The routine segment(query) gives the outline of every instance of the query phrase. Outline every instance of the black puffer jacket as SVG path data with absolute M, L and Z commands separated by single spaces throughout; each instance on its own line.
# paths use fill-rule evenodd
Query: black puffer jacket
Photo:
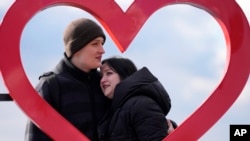
M 111 109 L 106 115 L 104 119 L 100 122 L 98 127 L 99 137 L 101 140 L 118 141 L 160 141 L 166 137 L 168 128 L 166 119 L 165 115 L 166 116 L 170 110 L 171 106 L 171 101 L 167 92 L 156 78 L 150 73 L 148 69 L 144 67 L 129 77 L 119 83 L 116 88 L 115 91 Z
M 53 79 L 50 77 L 46 77 L 52 74 L 52 73 L 45 74 L 40 80 L 36 88 L 40 95 L 60 113 L 77 128 L 89 138 L 93 141 L 97 141 L 97 125 L 98 121 L 102 118 L 110 102 L 103 94 L 99 86 L 100 78 L 99 72 L 96 70 L 94 70 L 89 73 L 85 73 L 73 66 L 69 60 L 65 57 L 55 68 L 56 77 L 52 78 L 54 79 L 56 78 L 59 86 L 59 103 L 52 94 L 54 91 L 52 87 L 48 83 L 48 79 Z M 47 136 L 31 122 L 27 123 L 26 135 L 25 140 L 34 141 L 46 141 L 51 139 Z M 50 115 L 47 115 L 49 119 Z

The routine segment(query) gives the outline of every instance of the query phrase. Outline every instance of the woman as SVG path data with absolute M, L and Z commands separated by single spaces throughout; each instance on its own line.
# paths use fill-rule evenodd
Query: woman
M 105 96 L 112 100 L 112 104 L 110 109 L 107 113 L 103 119 L 99 124 L 98 129 L 98 133 L 100 140 L 119 141 L 160 141 L 165 138 L 168 134 L 168 125 L 165 117 L 170 110 L 171 106 L 171 101 L 168 94 L 156 77 L 153 76 L 146 67 L 143 68 L 137 71 L 137 69 L 133 62 L 128 59 L 124 58 L 108 58 L 110 59 L 103 60 L 101 68 L 100 67 L 102 77 L 100 83 L 101 88 Z

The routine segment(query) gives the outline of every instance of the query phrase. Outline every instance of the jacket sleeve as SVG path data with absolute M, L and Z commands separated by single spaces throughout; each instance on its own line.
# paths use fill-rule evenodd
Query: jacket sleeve
M 41 130 L 33 123 L 31 122 L 33 121 L 28 120 L 26 127 L 25 136 L 25 141 L 50 141 L 53 139 L 51 139 Z M 48 85 L 45 80 L 41 79 L 38 84 L 36 88 L 36 89 L 41 97 L 45 99 L 48 103 L 51 103 L 51 99 L 49 95 L 49 89 Z
M 167 135 L 168 126 L 167 123 L 165 116 L 162 111 L 158 104 L 155 101 L 148 97 L 141 97 L 135 101 L 131 110 L 131 120 L 133 128 L 134 129 L 136 134 L 139 141 L 160 141 L 164 139 Z

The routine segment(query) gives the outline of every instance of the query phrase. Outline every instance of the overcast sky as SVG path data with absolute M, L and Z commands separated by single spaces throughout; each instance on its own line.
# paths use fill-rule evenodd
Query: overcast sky
M 221 28 L 214 18 L 210 14 L 203 10 L 189 5 L 182 5 L 178 4 L 164 7 L 153 14 L 147 21 L 124 54 L 119 51 L 107 33 L 107 40 L 105 44 L 106 51 L 104 58 L 116 55 L 127 57 L 132 59 L 138 67 L 147 66 L 152 72 L 162 83 L 170 95 L 172 102 L 172 108 L 168 117 L 180 124 L 200 106 L 211 94 L 222 79 L 225 68 L 226 60 L 226 45 L 223 33 Z M 20 48 L 23 66 L 27 76 L 34 87 L 37 84 L 39 75 L 52 69 L 62 57 L 63 53 L 63 47 L 62 36 L 65 26 L 72 20 L 81 17 L 87 17 L 97 21 L 92 15 L 83 10 L 67 6 L 51 7 L 36 14 L 26 25 L 22 35 Z M 229 141 L 229 124 L 250 124 L 250 114 L 249 110 L 250 104 L 250 80 L 248 80 L 246 86 L 238 99 L 219 121 L 198 140 L 203 141 Z M 0 141 L 22 141 L 24 138 L 24 134 L 27 117 L 14 102 L 0 102 Z M 14 0 L 0 0 L 0 22 L 14 1 Z M 250 1 L 244 0 L 237 0 L 248 19 L 250 22 Z M 8 89 L 5 87 L 1 74 L 0 76 L 0 93 L 7 93 Z M 125 12 L 125 8 L 130 3 L 120 2 Z M 208 113 L 208 116 L 213 113 Z

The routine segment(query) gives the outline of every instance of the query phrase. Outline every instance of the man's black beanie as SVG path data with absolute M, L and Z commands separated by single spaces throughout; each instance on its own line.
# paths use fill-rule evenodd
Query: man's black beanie
M 75 53 L 85 46 L 90 42 L 96 38 L 99 37 L 103 37 L 104 39 L 104 43 L 106 38 L 104 33 L 103 32 L 103 31 L 99 25 L 93 21 L 89 19 L 83 18 L 81 18 L 71 22 L 67 27 L 64 33 L 64 39 L 65 51 L 68 58 L 71 58 L 73 55 Z

